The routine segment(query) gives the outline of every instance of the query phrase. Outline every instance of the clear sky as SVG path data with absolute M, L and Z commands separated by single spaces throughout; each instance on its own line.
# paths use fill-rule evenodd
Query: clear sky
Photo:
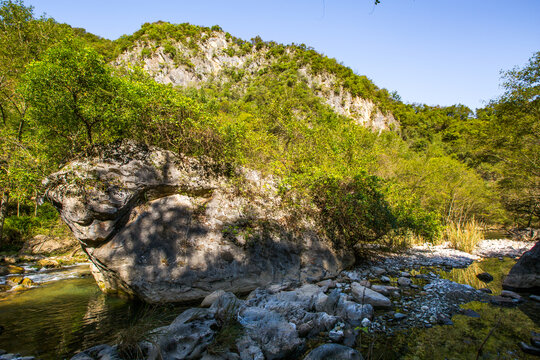
M 222 0 L 26 0 L 25 5 L 34 5 L 36 16 L 44 13 L 60 22 L 64 22 L 109 39 L 115 39 L 124 34 L 131 34 L 144 23 L 162 20 L 177 23 L 187 22 L 207 26 L 218 25 L 235 36 L 247 40 L 258 35 L 264 40 L 271 40 L 281 43 L 304 43 L 352 68 L 356 73 L 368 76 L 376 85 L 399 93 L 404 101 L 440 105 L 465 104 L 473 109 L 484 106 L 485 102 L 500 95 L 500 71 L 524 65 L 535 52 L 540 51 L 540 0 L 384 0 L 375 7 L 372 0 L 274 0 L 270 1 Z

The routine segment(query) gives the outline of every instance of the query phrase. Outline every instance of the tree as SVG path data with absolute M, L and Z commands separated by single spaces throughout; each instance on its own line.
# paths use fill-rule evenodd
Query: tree
M 30 107 L 31 117 L 35 130 L 40 133 L 50 142 L 49 146 L 58 151 L 72 155 L 95 143 L 98 133 L 101 140 L 110 137 L 119 130 L 117 120 L 122 116 L 123 98 L 118 96 L 121 81 L 112 75 L 112 70 L 95 50 L 86 46 L 81 40 L 69 38 L 48 49 L 42 60 L 33 62 L 27 66 L 21 89 L 26 101 Z
M 492 170 L 497 179 L 503 203 L 508 210 L 513 213 L 515 222 L 519 225 L 530 226 L 538 222 L 540 218 L 540 52 L 536 52 L 526 66 L 508 71 L 503 73 L 503 86 L 507 89 L 501 98 L 493 102 L 482 112 L 482 116 L 485 120 L 485 129 L 483 135 L 483 152 L 488 161 L 493 164 Z
M 36 174 L 36 160 L 34 156 L 33 140 L 24 138 L 27 115 L 27 104 L 17 90 L 22 75 L 27 64 L 32 60 L 39 58 L 45 49 L 64 35 L 69 30 L 68 26 L 56 24 L 52 19 L 41 18 L 35 19 L 33 13 L 33 8 L 24 6 L 23 1 L 0 1 L 0 160 L 0 241 L 2 237 L 4 220 L 7 214 L 7 209 L 10 199 L 17 198 L 18 202 L 23 198 L 34 195 L 34 189 L 38 181 Z

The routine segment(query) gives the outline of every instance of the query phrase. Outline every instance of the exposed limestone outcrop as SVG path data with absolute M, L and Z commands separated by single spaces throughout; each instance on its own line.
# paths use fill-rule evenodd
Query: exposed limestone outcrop
M 222 31 L 212 31 L 196 43 L 197 52 L 182 42 L 173 42 L 176 53 L 176 58 L 162 46 L 153 45 L 150 55 L 144 52 L 149 49 L 146 42 L 141 42 L 118 57 L 115 64 L 139 64 L 158 82 L 182 87 L 195 86 L 212 79 L 222 80 L 228 78 L 227 73 L 231 71 L 241 71 L 246 77 L 253 76 L 275 62 L 274 58 L 267 56 L 267 51 L 263 48 L 259 50 L 246 53 L 241 51 L 237 44 Z M 391 113 L 381 111 L 373 101 L 353 95 L 341 85 L 336 77 L 330 73 L 320 74 L 314 74 L 308 66 L 298 70 L 298 77 L 304 81 L 314 92 L 318 96 L 338 114 L 352 118 L 358 125 L 370 128 L 377 131 L 397 129 L 399 125 Z
M 300 282 L 317 280 L 336 274 L 354 261 L 350 253 L 334 249 L 330 243 L 319 237 L 314 225 L 306 218 L 296 218 L 295 222 L 290 221 L 292 215 L 283 204 L 277 190 L 276 182 L 271 178 L 263 178 L 258 172 L 245 169 L 237 169 L 232 176 L 225 176 L 211 166 L 193 158 L 177 156 L 171 152 L 126 142 L 101 149 L 101 154 L 80 161 L 74 161 L 47 179 L 47 197 L 56 207 L 83 247 L 93 264 L 93 273 L 100 287 L 107 292 L 134 295 L 149 303 L 188 301 L 202 298 L 216 290 L 247 292 L 269 283 L 280 281 Z

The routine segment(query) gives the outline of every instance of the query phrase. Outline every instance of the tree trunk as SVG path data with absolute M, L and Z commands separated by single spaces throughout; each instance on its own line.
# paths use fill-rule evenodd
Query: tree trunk
M 92 134 L 91 127 L 90 125 L 86 124 L 87 139 L 90 146 L 94 145 L 93 144 Z
M 7 191 L 3 192 L 2 197 L 0 204 L 0 244 L 2 243 L 3 237 L 3 232 L 4 222 L 7 214 L 7 210 L 9 198 L 9 193 L 10 192 Z
M 34 217 L 37 217 L 38 201 L 38 193 L 36 189 L 35 194 L 35 200 L 34 213 Z

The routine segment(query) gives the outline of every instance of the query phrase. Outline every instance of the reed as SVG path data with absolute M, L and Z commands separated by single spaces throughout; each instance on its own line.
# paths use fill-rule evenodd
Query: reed
M 470 253 L 472 253 L 483 237 L 482 225 L 474 219 L 472 219 L 464 223 L 458 222 L 449 222 L 446 226 L 442 234 L 443 240 L 448 242 L 452 248 Z

